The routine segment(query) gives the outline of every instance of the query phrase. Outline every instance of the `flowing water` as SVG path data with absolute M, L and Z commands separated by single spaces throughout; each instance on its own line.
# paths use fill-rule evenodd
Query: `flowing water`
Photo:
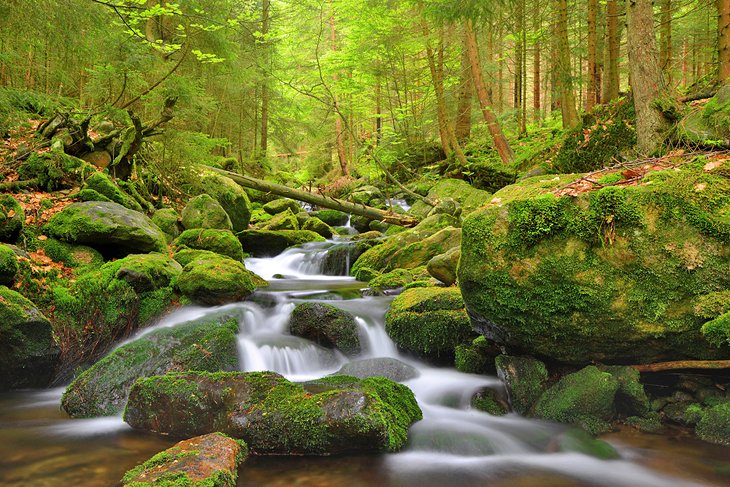
M 392 297 L 362 297 L 361 284 L 346 276 L 324 276 L 321 269 L 329 248 L 342 242 L 326 242 L 289 250 L 272 259 L 249 259 L 246 267 L 272 281 L 272 286 L 246 302 L 214 308 L 189 307 L 166 316 L 154 327 L 166 327 L 218 312 L 238 317 L 240 362 L 242 371 L 274 370 L 293 380 L 309 380 L 337 371 L 347 360 L 343 355 L 287 333 L 289 315 L 298 302 L 310 301 L 327 302 L 355 315 L 365 350 L 363 357 L 395 357 L 416 367 L 421 375 L 405 383 L 414 391 L 425 417 L 411 428 L 409 445 L 401 453 L 384 455 L 355 455 L 327 458 L 297 457 L 250 458 L 241 469 L 238 486 L 391 486 L 396 487 L 493 486 L 529 487 L 560 486 L 669 486 L 730 485 L 730 450 L 683 437 L 641 435 L 633 432 L 608 436 L 623 458 L 605 462 L 566 448 L 566 427 L 509 415 L 498 418 L 469 408 L 471 395 L 484 388 L 502 388 L 497 377 L 464 374 L 448 368 L 435 368 L 400 354 L 384 330 L 384 316 Z M 119 417 L 71 421 L 58 409 L 62 389 L 0 394 L 0 486 L 115 486 L 125 471 L 175 442 L 171 440 L 131 430 Z

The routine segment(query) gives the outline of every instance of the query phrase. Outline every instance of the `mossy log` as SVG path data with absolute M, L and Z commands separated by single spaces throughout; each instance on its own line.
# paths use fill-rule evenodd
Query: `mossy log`
M 410 227 L 416 226 L 421 220 L 410 215 L 400 214 L 342 200 L 292 188 L 224 170 L 208 166 L 203 167 L 226 176 L 241 186 L 302 201 L 322 207 L 333 209 L 399 226 Z
M 656 372 L 671 370 L 686 369 L 730 369 L 730 360 L 684 360 L 680 361 L 661 362 L 649 364 L 634 365 L 630 366 L 641 373 Z

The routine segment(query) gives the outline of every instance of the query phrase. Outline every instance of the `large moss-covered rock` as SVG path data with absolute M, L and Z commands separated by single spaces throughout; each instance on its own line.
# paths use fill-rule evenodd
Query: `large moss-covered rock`
M 11 247 L 5 245 L 0 245 L 0 285 L 10 285 L 14 280 L 19 268 L 18 261 L 18 257 Z
M 51 219 L 44 229 L 48 235 L 70 243 L 86 244 L 98 249 L 108 251 L 115 254 L 125 254 L 139 252 L 167 252 L 167 240 L 165 235 L 151 220 L 141 213 L 134 211 L 112 202 L 83 202 L 71 204 Z
M 432 258 L 460 245 L 461 241 L 461 228 L 447 227 L 432 234 L 427 231 L 425 235 L 415 228 L 392 236 L 383 243 L 368 250 L 359 257 L 352 267 L 351 274 L 357 276 L 361 269 L 370 269 L 382 272 L 387 272 L 397 268 L 410 269 L 426 265 Z
M 634 368 L 627 366 L 607 366 L 599 368 L 610 374 L 617 380 L 619 384 L 615 399 L 616 412 L 626 417 L 644 417 L 649 413 L 651 408 L 649 399 L 640 380 L 640 373 Z
M 440 201 L 448 198 L 452 199 L 460 205 L 464 215 L 469 213 L 487 203 L 491 200 L 491 195 L 489 192 L 477 189 L 473 187 L 465 181 L 456 179 L 447 179 L 445 178 L 438 181 L 435 185 L 431 187 L 428 193 L 428 198 L 435 201 Z M 409 212 L 410 213 L 423 218 L 427 216 L 431 211 L 432 207 L 419 200 L 415 202 Z
M 42 247 L 45 254 L 54 261 L 62 263 L 66 266 L 77 269 L 96 267 L 100 267 L 104 262 L 103 256 L 98 251 L 91 247 L 83 245 L 75 245 L 66 243 L 53 238 L 49 238 L 42 242 Z
M 179 236 L 181 232 L 180 223 L 179 224 L 180 217 L 175 209 L 171 208 L 164 208 L 156 210 L 152 217 L 152 222 L 158 226 L 166 235 L 168 242 L 170 242 Z
M 21 206 L 11 195 L 0 195 L 0 241 L 10 243 L 15 242 L 23 228 L 25 220 L 25 215 Z
M 730 446 L 730 398 L 726 400 L 706 409 L 700 413 L 700 419 L 696 428 L 696 433 L 702 439 L 714 443 Z
M 288 209 L 275 215 L 263 226 L 263 230 L 278 231 L 294 231 L 299 230 L 299 222 L 295 214 L 289 209 Z
M 302 209 L 298 202 L 292 199 L 285 198 L 281 198 L 269 202 L 263 205 L 263 210 L 267 213 L 271 215 L 275 215 L 289 210 L 293 213 L 296 214 Z
M 458 344 L 455 349 L 455 356 L 454 365 L 457 370 L 461 372 L 475 374 L 488 374 L 492 375 L 496 374 L 495 359 L 501 352 L 497 347 L 487 341 L 485 337 L 479 336 L 470 343 Z
M 455 346 L 465 341 L 473 334 L 469 320 L 464 308 L 462 298 L 458 288 L 413 288 L 405 291 L 394 299 L 386 315 L 386 330 L 389 336 L 401 347 L 419 354 L 433 357 L 453 355 Z
M 216 305 L 240 301 L 246 298 L 258 288 L 268 286 L 267 282 L 255 274 L 247 270 L 242 263 L 220 255 L 195 258 L 183 268 L 182 274 L 177 278 L 176 285 L 181 293 L 196 303 L 207 305 Z
M 306 230 L 286 230 L 282 231 L 262 230 L 251 230 L 240 233 L 238 236 L 244 251 L 248 252 L 257 257 L 265 257 L 278 255 L 286 249 L 292 246 L 299 245 L 310 242 L 325 241 L 323 237 L 314 232 Z
M 177 262 L 166 255 L 158 253 L 152 253 L 148 254 L 140 254 L 130 255 L 109 265 L 117 268 L 113 278 L 127 282 L 137 293 L 141 293 L 170 286 L 176 276 L 181 274 L 182 270 L 182 266 Z
M 140 465 L 126 472 L 122 480 L 122 485 L 126 487 L 184 486 L 199 487 L 235 487 L 238 474 L 238 467 L 248 456 L 248 448 L 244 441 L 233 439 L 221 433 L 211 433 L 178 442 L 172 447 L 154 456 Z
M 315 216 L 327 224 L 331 226 L 343 226 L 347 223 L 349 219 L 349 215 L 346 213 L 338 210 L 324 209 L 316 212 L 311 215 Z
M 427 269 L 429 274 L 446 285 L 446 286 L 450 286 L 456 283 L 458 263 L 461 255 L 461 251 L 460 247 L 455 247 L 442 254 L 437 255 L 430 260 L 427 265 Z
M 596 366 L 589 366 L 579 371 L 565 376 L 543 394 L 535 406 L 535 412 L 538 417 L 549 420 L 579 425 L 592 434 L 602 433 L 611 430 L 608 421 L 614 418 L 615 412 L 614 400 L 619 387 L 619 381 L 608 372 L 601 372 Z
M 311 217 L 304 222 L 302 226 L 302 230 L 311 230 L 325 238 L 330 238 L 334 235 L 334 231 L 331 226 L 330 226 L 317 217 Z
M 700 144 L 706 146 L 719 146 L 726 147 L 730 141 L 730 84 L 725 84 L 703 107 L 690 111 L 677 125 L 677 135 L 680 140 L 694 144 Z
M 289 326 L 290 332 L 294 335 L 308 339 L 326 347 L 336 347 L 347 355 L 355 355 L 361 352 L 361 348 L 358 327 L 353 315 L 334 306 L 323 303 L 301 303 L 296 306 L 291 315 Z
M 182 212 L 182 223 L 185 229 L 208 228 L 226 230 L 230 231 L 233 229 L 231 221 L 227 213 L 217 201 L 207 194 L 201 194 L 190 200 Z
M 227 213 L 231 221 L 234 232 L 240 232 L 247 229 L 251 215 L 251 207 L 249 199 L 245 191 L 239 185 L 229 178 L 218 174 L 205 174 L 201 180 L 201 186 L 203 191 L 215 199 Z
M 87 190 L 94 191 L 109 200 L 132 210 L 141 212 L 143 210 L 140 204 L 116 185 L 112 179 L 106 174 L 97 171 L 90 175 L 84 183 L 83 190 Z
M 46 387 L 52 379 L 59 352 L 54 347 L 50 321 L 36 308 L 33 303 L 18 293 L 0 285 L 0 346 L 0 391 L 12 389 L 34 387 Z
M 504 383 L 513 409 L 517 412 L 524 415 L 529 413 L 546 388 L 548 374 L 544 363 L 534 358 L 527 356 L 517 356 L 499 355 L 495 360 L 497 374 Z
M 222 230 L 206 228 L 197 228 L 184 231 L 173 243 L 173 250 L 180 250 L 186 248 L 201 250 L 207 250 L 225 256 L 229 257 L 239 262 L 243 260 L 243 250 L 240 242 L 233 233 L 227 230 Z
M 412 393 L 407 387 L 384 378 L 370 378 L 360 381 L 351 377 L 341 376 L 340 387 L 334 377 L 328 381 L 331 385 L 325 392 L 308 393 L 302 385 L 290 382 L 274 372 L 230 373 L 213 374 L 189 372 L 137 380 L 131 392 L 124 418 L 133 428 L 184 437 L 219 431 L 244 440 L 255 454 L 295 454 L 322 455 L 361 451 L 397 451 L 405 444 L 409 425 L 421 418 L 421 412 Z
M 123 410 L 132 385 L 138 378 L 178 371 L 197 370 L 213 372 L 222 371 L 232 371 L 238 369 L 237 338 L 238 324 L 235 319 L 225 316 L 203 319 L 153 331 L 117 349 L 85 371 L 68 386 L 62 398 L 61 406 L 71 417 L 89 417 L 115 415 Z
M 694 304 L 701 297 L 730 287 L 730 180 L 722 174 L 730 169 L 730 163 L 709 164 L 702 158 L 677 170 L 659 171 L 647 175 L 639 186 L 611 187 L 573 197 L 554 197 L 549 190 L 564 185 L 567 177 L 534 178 L 499 191 L 491 204 L 469 216 L 465 221 L 458 278 L 469 315 L 478 331 L 499 344 L 516 346 L 560 361 L 574 363 L 601 361 L 645 362 L 691 358 L 704 359 L 730 356 L 730 348 L 714 346 L 702 336 L 703 318 L 695 311 Z

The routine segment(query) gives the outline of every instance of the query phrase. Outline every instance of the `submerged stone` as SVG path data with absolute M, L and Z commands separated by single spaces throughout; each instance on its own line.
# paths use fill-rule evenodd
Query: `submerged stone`
M 62 397 L 61 406 L 71 417 L 84 417 L 107 416 L 120 413 L 125 406 L 131 387 L 138 378 L 162 374 L 173 371 L 197 370 L 214 372 L 236 370 L 238 366 L 237 339 L 238 324 L 236 320 L 225 315 L 215 318 L 203 319 L 153 331 L 115 350 L 78 376 L 67 388 Z
M 219 431 L 244 440 L 254 454 L 291 454 L 324 455 L 363 451 L 397 451 L 405 445 L 409 426 L 421 418 L 421 412 L 412 393 L 407 387 L 384 378 L 369 378 L 353 383 L 353 378 L 345 378 L 340 388 L 331 388 L 323 393 L 309 394 L 301 385 L 290 382 L 274 372 L 216 373 L 189 372 L 139 379 L 132 389 L 124 418 L 133 428 L 184 437 Z
M 325 241 L 323 237 L 314 232 L 307 230 L 284 230 L 280 231 L 266 230 L 249 230 L 240 233 L 238 236 L 244 251 L 248 252 L 257 257 L 268 257 L 278 255 L 286 249 L 290 247 L 310 242 Z
M 356 377 L 361 379 L 378 376 L 387 378 L 397 382 L 402 382 L 416 378 L 420 375 L 417 369 L 411 365 L 394 358 L 384 357 L 356 360 L 345 364 L 341 368 L 335 375 L 344 375 Z
M 233 439 L 221 433 L 212 433 L 181 441 L 172 447 L 154 456 L 142 464 L 127 472 L 122 479 L 122 485 L 126 487 L 149 487 L 167 485 L 219 487 L 235 487 L 238 474 L 238 466 L 248 457 L 248 448 L 245 442 Z

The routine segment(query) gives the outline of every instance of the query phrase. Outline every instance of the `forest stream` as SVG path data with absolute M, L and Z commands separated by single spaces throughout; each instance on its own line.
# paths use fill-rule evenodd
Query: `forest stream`
M 443 485 L 509 487 L 545 486 L 668 486 L 727 485 L 730 468 L 730 450 L 679 434 L 649 435 L 627 430 L 602 437 L 620 453 L 620 460 L 601 460 L 580 452 L 587 447 L 566 426 L 528 419 L 512 414 L 500 418 L 470 408 L 470 400 L 479 389 L 503 387 L 497 377 L 459 373 L 452 368 L 435 368 L 399 352 L 384 330 L 384 316 L 392 296 L 362 296 L 363 283 L 346 276 L 323 276 L 321 268 L 328 249 L 334 241 L 290 249 L 276 257 L 247 259 L 246 266 L 273 284 L 247 301 L 213 308 L 187 307 L 171 313 L 143 334 L 157 327 L 170 327 L 204 316 L 224 312 L 238 316 L 240 365 L 243 371 L 273 370 L 294 381 L 305 381 L 333 373 L 347 360 L 343 355 L 286 333 L 288 318 L 295 305 L 305 301 L 325 301 L 356 316 L 366 356 L 395 358 L 415 367 L 420 375 L 404 383 L 414 391 L 425 417 L 411 428 L 408 446 L 401 453 L 328 457 L 252 457 L 240 467 L 238 486 L 371 486 L 426 487 Z M 120 417 L 70 419 L 58 408 L 63 388 L 12 392 L 0 395 L 0 478 L 4 487 L 97 486 L 117 485 L 124 472 L 174 443 L 171 439 L 132 430 Z

